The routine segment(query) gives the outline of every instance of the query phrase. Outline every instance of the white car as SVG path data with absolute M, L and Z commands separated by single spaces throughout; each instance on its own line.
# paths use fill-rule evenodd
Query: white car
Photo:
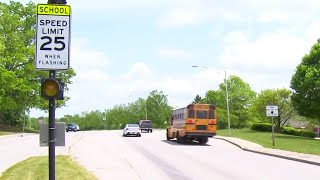
M 126 124 L 126 125 L 123 130 L 123 136 L 125 137 L 130 135 L 134 135 L 138 137 L 141 137 L 140 128 L 138 124 Z

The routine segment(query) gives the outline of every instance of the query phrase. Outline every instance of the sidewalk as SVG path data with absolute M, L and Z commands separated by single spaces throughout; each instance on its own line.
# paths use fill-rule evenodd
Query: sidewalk
M 0 140 L 5 139 L 11 138 L 22 137 L 26 136 L 35 135 L 35 133 L 11 133 L 13 134 L 4 135 L 0 136 Z
M 237 146 L 243 150 L 246 151 L 262 154 L 290 160 L 298 161 L 299 162 L 311 164 L 315 165 L 320 166 L 320 156 L 316 155 L 306 154 L 288 151 L 276 149 L 266 148 L 261 146 L 261 145 L 244 140 L 236 138 L 230 137 L 216 136 L 213 138 L 217 139 L 224 140 L 228 142 Z

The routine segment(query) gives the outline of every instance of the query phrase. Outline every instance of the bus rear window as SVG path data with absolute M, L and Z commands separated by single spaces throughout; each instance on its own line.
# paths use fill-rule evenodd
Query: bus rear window
M 207 115 L 207 111 L 197 111 L 197 119 L 207 119 L 208 118 Z
M 209 119 L 214 119 L 214 111 L 210 110 L 212 111 L 209 111 Z
M 190 118 L 194 118 L 195 116 L 195 111 L 193 110 L 189 110 L 188 117 Z

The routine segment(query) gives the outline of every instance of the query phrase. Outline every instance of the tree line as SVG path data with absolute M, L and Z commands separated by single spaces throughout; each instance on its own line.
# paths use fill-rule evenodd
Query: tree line
M 152 120 L 154 128 L 165 128 L 167 121 L 171 115 L 172 107 L 168 103 L 168 97 L 161 91 L 155 90 L 150 92 L 147 98 L 139 98 L 135 101 L 131 103 L 125 104 L 116 105 L 110 109 L 102 110 L 96 110 L 89 112 L 84 112 L 80 114 L 70 115 L 65 115 L 64 117 L 57 119 L 57 122 L 74 123 L 78 124 L 81 130 L 91 130 L 118 129 L 123 128 L 125 124 L 130 123 L 137 123 L 141 120 L 147 119 Z M 39 119 L 33 118 L 27 122 L 26 127 L 37 130 L 38 126 Z M 44 122 L 48 122 L 48 118 L 42 117 L 41 118 Z

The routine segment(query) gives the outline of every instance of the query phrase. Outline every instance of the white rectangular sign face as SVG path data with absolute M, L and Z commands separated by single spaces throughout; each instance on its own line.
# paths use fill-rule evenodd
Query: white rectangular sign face
M 278 106 L 266 106 L 266 115 L 269 117 L 273 117 L 271 116 L 275 117 L 279 115 L 278 112 Z
M 37 7 L 37 24 L 36 47 L 36 58 L 35 63 L 36 69 L 45 70 L 68 70 L 70 67 L 70 56 L 69 52 L 70 46 L 70 10 L 71 10 L 70 6 L 60 5 L 39 4 Z

